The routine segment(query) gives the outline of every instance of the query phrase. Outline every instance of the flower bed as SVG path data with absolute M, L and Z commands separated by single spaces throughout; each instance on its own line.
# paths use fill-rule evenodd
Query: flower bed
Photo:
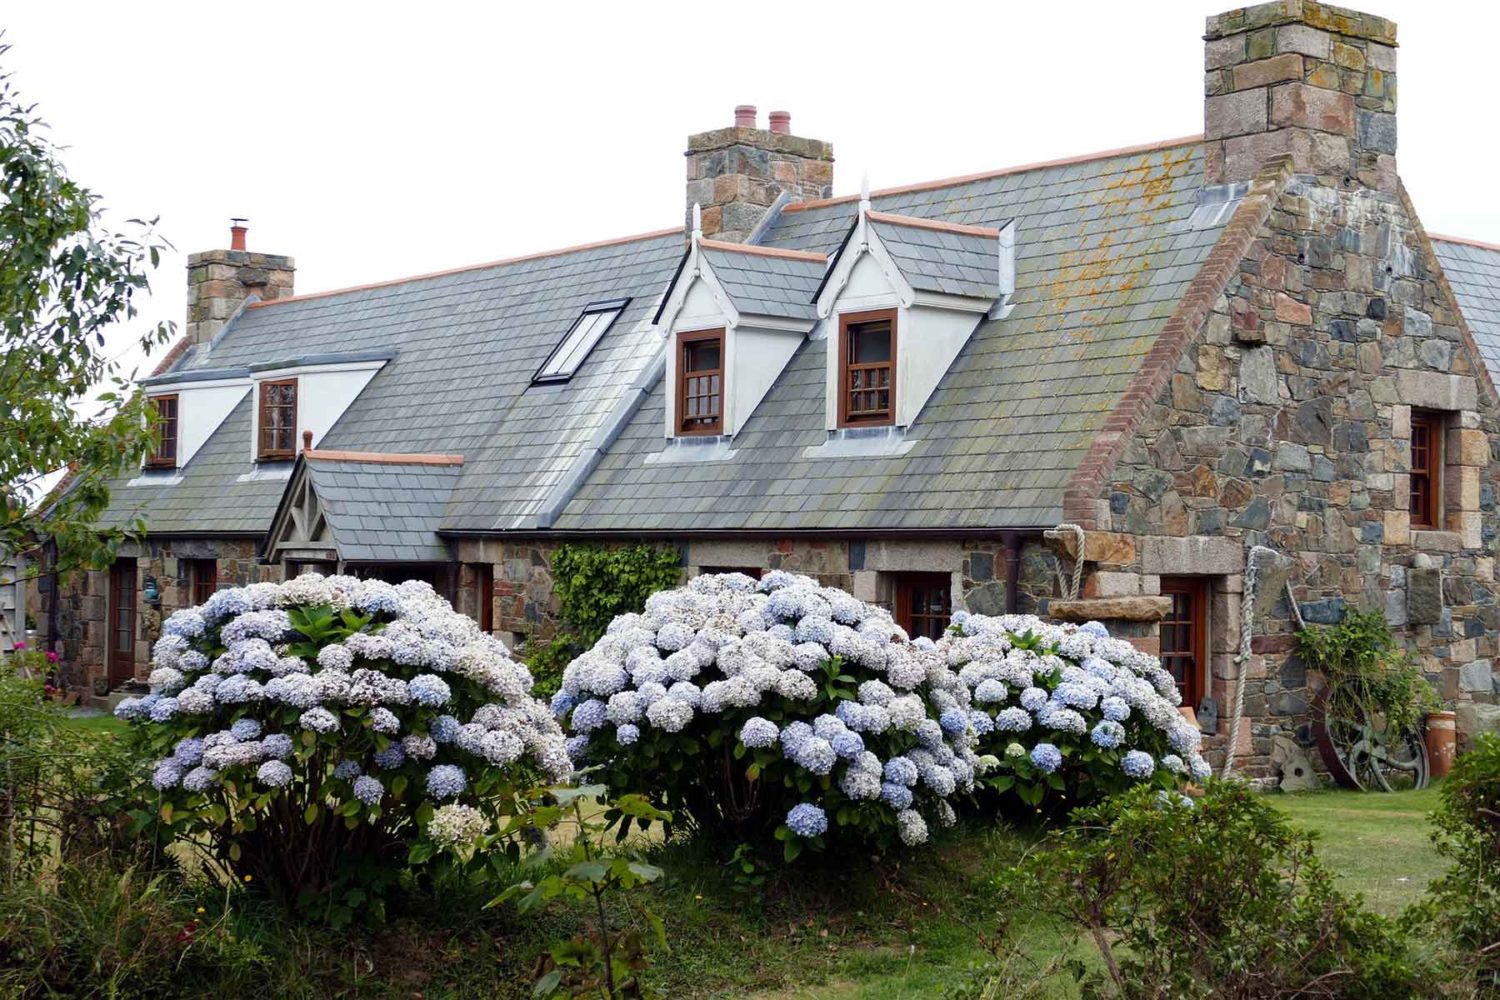
M 983 779 L 986 785 L 999 791 L 1014 790 L 1028 805 L 1037 806 L 1049 791 L 1066 794 L 1071 804 L 1096 799 L 1145 780 L 1172 789 L 1189 777 L 1205 779 L 1211 770 L 1199 753 L 1201 734 L 1178 711 L 1180 696 L 1173 679 L 1156 657 L 1143 653 L 1124 640 L 1110 637 L 1101 624 L 1061 625 L 1024 615 L 989 617 L 959 612 L 941 646 L 971 697 L 970 722 L 979 737 L 979 747 L 996 755 L 1001 764 Z
M 738 841 L 782 839 L 788 858 L 836 840 L 915 845 L 927 840 L 929 822 L 952 823 L 954 795 L 973 790 L 976 775 L 995 762 L 976 755 L 967 710 L 969 691 L 932 641 L 911 642 L 885 611 L 805 577 L 774 571 L 759 582 L 741 574 L 697 577 L 684 587 L 654 594 L 642 613 L 618 616 L 598 643 L 568 666 L 553 706 L 574 733 L 569 747 L 579 761 L 601 764 L 612 790 L 645 792 L 698 825 Z
M 531 696 L 531 677 L 500 644 L 421 582 L 391 584 L 312 574 L 282 584 L 262 583 L 217 592 L 200 607 L 171 614 L 155 647 L 150 695 L 121 702 L 116 715 L 140 726 L 141 739 L 157 758 L 150 778 L 157 798 L 148 805 L 173 835 L 206 839 L 212 854 L 236 873 L 268 879 L 295 893 L 324 892 L 351 865 L 395 866 L 425 861 L 444 848 L 465 849 L 494 829 L 519 784 L 559 779 L 571 771 L 561 731 L 545 705 Z

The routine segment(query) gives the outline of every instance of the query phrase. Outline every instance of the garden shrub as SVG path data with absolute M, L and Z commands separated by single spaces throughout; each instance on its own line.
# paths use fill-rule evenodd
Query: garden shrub
M 468 849 L 481 838 L 496 835 L 502 817 L 513 813 L 518 789 L 566 775 L 570 768 L 561 731 L 544 704 L 531 696 L 531 677 L 500 644 L 421 582 L 390 583 L 308 574 L 283 584 L 263 583 L 216 592 L 203 606 L 171 615 L 155 648 L 149 695 L 120 703 L 116 714 L 137 725 L 138 743 L 152 757 L 150 785 L 132 813 L 138 828 L 157 820 L 166 836 L 188 840 L 241 881 L 259 880 L 290 898 L 315 899 L 337 923 L 359 906 L 379 914 L 378 891 L 402 870 L 434 860 L 484 864 L 484 854 Z
M 640 611 L 651 594 L 677 584 L 681 576 L 680 559 L 676 549 L 642 543 L 622 546 L 562 545 L 551 557 L 552 588 L 560 606 L 560 633 L 550 641 L 529 640 L 526 649 L 527 661 L 537 679 L 537 693 L 549 695 L 557 690 L 562 670 L 576 656 L 599 640 L 612 620 L 622 614 Z
M 1110 637 L 1100 623 L 1058 625 L 1028 615 L 984 616 L 959 612 L 940 646 L 969 694 L 971 724 L 977 732 L 979 751 L 997 757 L 1000 764 L 982 779 L 984 785 L 1001 792 L 1013 791 L 1030 806 L 1037 807 L 1050 792 L 1072 803 L 1091 802 L 1142 781 L 1159 788 L 1175 788 L 1188 777 L 1206 778 L 1211 770 L 1199 753 L 1201 734 L 1178 712 L 1179 694 L 1172 677 L 1154 656 L 1139 651 L 1126 640 Z
M 1399 924 L 1365 909 L 1360 898 L 1339 892 L 1313 852 L 1314 835 L 1294 831 L 1285 815 L 1243 783 L 1213 781 L 1198 801 L 1174 792 L 1140 786 L 1073 813 L 1073 825 L 1052 834 L 1048 843 L 1000 878 L 1002 904 L 1057 914 L 1093 939 L 1105 964 L 1112 993 L 1129 997 L 1305 997 L 1378 998 L 1434 995 L 1439 976 Z
M 552 706 L 571 728 L 570 748 L 577 759 L 602 765 L 603 778 L 615 793 L 643 792 L 675 814 L 736 843 L 782 840 L 786 858 L 839 841 L 857 844 L 922 843 L 931 822 L 952 823 L 954 793 L 972 790 L 976 774 L 992 763 L 975 755 L 966 688 L 930 640 L 909 641 L 887 612 L 805 577 L 777 571 L 758 582 L 742 574 L 697 576 L 684 587 L 651 595 L 643 613 L 617 616 L 597 643 L 568 666 Z
M 1477 735 L 1468 751 L 1459 756 L 1441 788 L 1441 804 L 1433 818 L 1436 826 L 1435 841 L 1439 851 L 1454 862 L 1451 868 L 1432 885 L 1433 917 L 1472 972 L 1475 983 L 1485 995 L 1500 995 L 1500 736 L 1490 733 Z

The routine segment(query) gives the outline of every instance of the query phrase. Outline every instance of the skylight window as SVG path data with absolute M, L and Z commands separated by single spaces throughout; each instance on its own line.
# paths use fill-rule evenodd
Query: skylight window
M 573 376 L 595 346 L 612 325 L 628 303 L 629 299 L 617 299 L 588 304 L 561 342 L 553 351 L 533 378 L 533 382 L 541 383 L 566 381 Z

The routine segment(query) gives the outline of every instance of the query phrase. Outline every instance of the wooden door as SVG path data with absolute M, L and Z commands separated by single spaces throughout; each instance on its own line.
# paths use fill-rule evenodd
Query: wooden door
M 951 622 L 952 607 L 951 592 L 951 576 L 941 573 L 900 573 L 896 579 L 895 620 L 914 639 L 922 635 L 936 640 L 942 637 Z
M 1207 691 L 1208 655 L 1208 579 L 1201 577 L 1162 577 L 1160 594 L 1171 599 L 1172 607 L 1160 624 L 1161 663 L 1174 677 L 1182 697 L 1182 705 L 1197 709 Z
M 136 563 L 134 559 L 118 559 L 111 569 L 108 603 L 107 670 L 110 687 L 114 688 L 133 679 L 135 672 L 136 618 Z

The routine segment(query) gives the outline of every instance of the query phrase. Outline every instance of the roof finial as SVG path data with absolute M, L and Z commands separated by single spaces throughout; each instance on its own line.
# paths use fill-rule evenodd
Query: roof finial
M 692 226 L 691 239 L 695 244 L 701 240 L 703 236 L 701 214 L 701 207 L 699 203 L 695 202 L 692 207 Z
M 861 213 L 869 212 L 871 208 L 870 197 L 870 187 L 868 171 L 865 171 L 862 176 L 860 203 L 859 205 Z

